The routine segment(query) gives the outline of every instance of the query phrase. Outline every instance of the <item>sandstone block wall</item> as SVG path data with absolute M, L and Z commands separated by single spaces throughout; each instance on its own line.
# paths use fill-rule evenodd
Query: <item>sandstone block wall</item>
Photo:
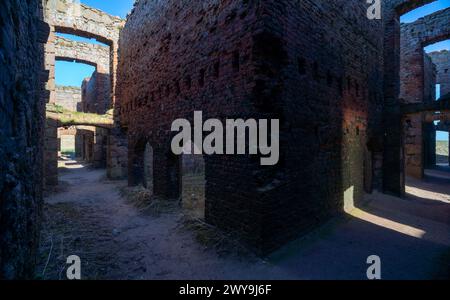
M 349 205 L 360 200 L 365 190 L 371 190 L 376 166 L 373 159 L 381 150 L 374 146 L 379 135 L 374 129 L 380 126 L 382 103 L 382 50 L 383 35 L 381 23 L 367 20 L 367 6 L 362 1 L 208 1 L 199 2 L 185 1 L 138 1 L 121 34 L 116 103 L 121 124 L 127 129 L 129 144 L 130 185 L 142 182 L 143 145 L 149 141 L 154 150 L 155 193 L 169 197 L 179 197 L 180 159 L 170 154 L 171 124 L 177 117 L 192 120 L 194 110 L 202 110 L 205 118 L 279 118 L 281 122 L 281 161 L 276 167 L 262 168 L 257 157 L 235 156 L 205 156 L 206 201 L 205 220 L 231 231 L 236 231 L 261 252 L 269 251 L 342 210 L 345 202 Z
M 400 72 L 400 96 L 402 103 L 419 103 L 428 101 L 427 89 L 427 81 L 425 77 L 427 73 L 425 64 L 428 60 L 424 58 L 424 47 L 430 44 L 447 39 L 450 35 L 450 29 L 448 25 L 450 22 L 450 9 L 445 9 L 427 16 L 409 24 L 403 24 L 401 27 L 401 49 Z M 410 176 L 417 178 L 422 178 L 424 173 L 424 147 L 423 142 L 424 138 L 423 133 L 425 129 L 423 123 L 423 114 L 419 113 L 412 115 L 408 115 L 403 118 L 404 135 L 405 145 L 406 173 Z
M 438 72 L 437 71 L 437 65 L 433 62 L 432 58 L 429 54 L 425 53 L 424 56 L 424 102 L 432 102 L 436 100 L 436 88 Z
M 0 279 L 24 279 L 33 277 L 35 261 L 35 251 L 38 244 L 39 223 L 42 201 L 42 180 L 43 134 L 45 99 L 49 95 L 44 90 L 44 84 L 48 77 L 48 73 L 44 72 L 44 57 L 43 46 L 49 33 L 49 27 L 42 20 L 42 7 L 40 1 L 35 0 L 25 1 L 1 0 L 0 6 L 0 157 Z
M 122 128 L 116 126 L 115 128 L 111 129 L 107 138 L 107 175 L 109 179 L 117 180 L 122 179 L 126 179 L 128 175 L 128 141 L 127 137 Z
M 81 88 L 82 92 L 82 111 L 89 113 L 104 114 L 112 108 L 110 93 L 111 90 L 110 85 L 110 76 L 111 75 L 97 72 L 94 72 L 90 78 L 83 80 Z
M 79 1 L 67 0 L 43 0 L 46 2 L 47 16 L 50 24 L 60 29 L 59 32 L 64 31 L 69 34 L 77 34 L 80 30 L 90 36 L 87 37 L 98 39 L 105 44 L 109 44 L 113 41 L 117 41 L 119 36 L 119 29 L 122 27 L 124 22 L 121 18 L 109 15 L 99 10 L 80 3 Z
M 436 66 L 437 75 L 436 76 L 436 83 L 441 85 L 440 86 L 441 97 L 446 95 L 450 93 L 450 51 L 446 50 L 441 51 L 429 53 L 433 62 Z
M 47 8 L 45 13 L 47 22 L 52 25 L 52 31 L 63 33 L 73 34 L 89 38 L 94 38 L 101 42 L 110 46 L 110 66 L 111 84 L 113 90 L 115 86 L 115 78 L 117 63 L 117 58 L 119 31 L 124 25 L 124 20 L 118 17 L 109 15 L 97 9 L 85 5 L 73 0 L 44 0 Z M 113 100 L 114 102 L 114 93 L 112 95 Z M 51 37 L 50 42 L 53 41 Z
M 55 55 L 57 60 L 62 60 L 75 61 L 95 66 L 97 68 L 97 72 L 109 74 L 110 70 L 110 57 L 109 47 L 96 44 L 82 42 L 71 40 L 57 35 L 55 42 Z
M 64 108 L 71 111 L 81 111 L 81 88 L 77 87 L 63 86 L 57 86 L 56 89 L 56 104 L 63 107 Z
M 73 60 L 97 66 L 96 79 L 92 84 L 96 86 L 97 94 L 92 98 L 94 102 L 88 105 L 88 111 L 101 114 L 110 109 L 114 100 L 115 72 L 117 64 L 117 57 L 119 32 L 124 24 L 124 20 L 107 14 L 97 9 L 92 8 L 73 0 L 43 0 L 45 7 L 44 14 L 45 20 L 50 26 L 50 32 L 45 49 L 45 64 L 49 74 L 47 85 L 48 94 L 47 101 L 53 104 L 56 100 L 55 71 L 55 59 Z M 58 158 L 56 150 L 58 146 L 56 122 L 50 120 L 46 123 L 45 164 L 45 179 L 46 185 L 58 185 L 57 162 Z M 107 47 L 75 42 L 59 37 L 56 33 L 66 33 L 88 38 L 93 38 L 109 46 Z M 98 55 L 98 60 L 93 61 L 94 55 Z M 105 56 L 108 50 L 110 55 Z
M 448 25 L 450 22 L 450 9 L 445 9 L 427 16 L 409 24 L 403 24 L 401 28 L 401 70 L 400 77 L 401 83 L 400 98 L 406 103 L 418 103 L 423 102 L 424 98 L 424 53 L 423 48 L 430 44 L 450 38 L 450 29 Z
M 440 84 L 440 98 L 450 94 L 450 53 L 447 49 L 442 51 L 429 53 L 432 60 L 436 67 L 436 84 Z M 435 130 L 449 131 L 449 122 L 441 121 L 438 126 Z M 435 158 L 436 163 L 436 155 Z
M 74 41 L 61 37 L 57 37 L 55 44 L 55 54 L 56 60 L 61 60 L 74 61 L 95 66 L 96 70 L 90 79 L 87 79 L 88 90 L 82 94 L 84 96 L 83 103 L 84 111 L 94 113 L 103 114 L 112 107 L 111 100 L 110 57 L 110 52 L 109 47 L 95 44 Z

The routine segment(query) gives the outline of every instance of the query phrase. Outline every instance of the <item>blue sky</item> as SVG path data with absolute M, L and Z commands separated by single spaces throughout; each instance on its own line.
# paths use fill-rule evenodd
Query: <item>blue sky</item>
M 135 1 L 133 0 L 80 0 L 80 2 L 87 5 L 101 10 L 111 15 L 118 16 L 122 18 L 126 18 L 126 16 L 131 10 Z
M 448 141 L 449 139 L 449 134 L 450 133 L 446 132 L 437 131 L 436 134 L 436 139 L 439 141 Z
M 443 9 L 450 7 L 450 0 L 439 0 L 434 2 L 427 5 L 421 7 L 406 14 L 401 17 L 401 22 L 406 23 L 411 23 L 424 16 Z

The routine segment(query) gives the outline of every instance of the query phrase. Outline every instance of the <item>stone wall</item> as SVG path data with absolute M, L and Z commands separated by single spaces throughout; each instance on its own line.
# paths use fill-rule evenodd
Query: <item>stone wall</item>
M 102 113 L 111 107 L 114 100 L 115 72 L 117 64 L 117 57 L 119 32 L 124 24 L 124 20 L 107 14 L 97 9 L 89 7 L 74 0 L 43 0 L 46 8 L 44 12 L 45 21 L 50 24 L 50 34 L 45 49 L 45 65 L 49 75 L 47 86 L 49 93 L 47 101 L 53 104 L 56 100 L 55 71 L 55 63 L 56 59 L 76 60 L 97 66 L 96 78 L 100 78 L 96 82 L 98 95 L 95 100 L 103 102 L 98 105 L 99 111 L 92 112 Z M 57 136 L 57 123 L 50 119 L 46 122 L 45 151 L 45 184 L 50 185 L 58 185 L 57 156 L 58 141 Z M 71 34 L 87 38 L 93 38 L 109 46 L 109 72 L 106 71 L 105 47 L 73 42 L 57 36 L 57 33 Z M 92 61 L 95 53 L 99 55 L 99 61 Z
M 74 61 L 95 66 L 96 70 L 90 79 L 85 79 L 89 84 L 87 92 L 89 93 L 86 97 L 86 92 L 83 92 L 83 100 L 84 112 L 103 114 L 112 107 L 111 100 L 110 60 L 110 52 L 109 47 L 90 43 L 74 41 L 61 37 L 57 37 L 55 43 L 55 54 L 56 60 L 61 60 Z
M 42 200 L 42 152 L 45 99 L 49 95 L 44 90 L 44 84 L 48 77 L 48 73 L 44 72 L 44 59 L 43 46 L 49 33 L 49 26 L 42 21 L 42 9 L 40 1 L 35 0 L 25 1 L 1 0 L 0 6 L 0 126 L 0 279 L 24 279 L 33 277 L 35 261 L 35 251 L 38 244 L 38 235 L 40 228 L 40 219 Z
M 436 166 L 436 131 L 434 123 L 424 123 L 422 132 L 423 138 L 423 150 L 424 168 L 428 168 Z M 424 58 L 424 102 L 433 102 L 436 98 L 436 66 L 429 55 L 425 53 Z
M 115 82 L 115 76 L 117 64 L 118 39 L 120 30 L 124 25 L 124 20 L 118 17 L 112 16 L 94 8 L 81 4 L 75 0 L 44 0 L 47 8 L 46 13 L 46 20 L 51 26 L 53 32 L 72 34 L 88 38 L 94 38 L 101 42 L 110 46 L 110 63 L 111 85 L 114 90 Z M 50 44 L 54 41 L 55 37 L 51 35 L 49 40 Z
M 383 129 L 382 182 L 383 191 L 397 196 L 401 196 L 405 194 L 405 177 L 404 154 L 403 128 L 402 117 L 399 98 L 400 88 L 400 16 L 409 12 L 423 5 L 433 2 L 435 0 L 382 0 L 382 20 L 384 28 L 383 58 L 384 64 L 384 86 Z
M 81 86 L 82 94 L 82 107 L 83 111 L 89 113 L 104 114 L 112 108 L 110 93 L 110 78 L 109 74 L 103 74 L 98 72 L 94 72 L 90 78 L 84 79 Z
M 44 0 L 46 3 L 47 13 L 47 17 L 51 25 L 58 27 L 57 31 L 70 34 L 76 34 L 80 31 L 84 32 L 87 36 L 86 37 L 99 39 L 99 41 L 108 44 L 118 40 L 119 36 L 119 30 L 124 24 L 124 20 L 118 17 L 110 15 L 102 11 L 80 3 L 79 1 L 69 0 Z
M 107 141 L 107 175 L 109 179 L 117 180 L 122 179 L 126 179 L 128 175 L 128 140 L 126 134 L 123 129 L 118 126 L 110 130 Z
M 108 46 L 106 46 L 90 43 L 81 42 L 72 40 L 59 36 L 57 36 L 55 42 L 55 55 L 57 60 L 62 60 L 75 61 L 95 66 L 97 72 L 109 74 L 110 70 L 110 51 Z
M 422 102 L 432 102 L 436 100 L 436 96 L 437 72 L 437 66 L 433 61 L 430 55 L 429 55 L 425 53 L 424 56 L 424 101 Z
M 450 51 L 446 50 L 439 51 L 430 53 L 428 53 L 436 67 L 436 84 L 440 84 L 440 96 L 443 97 L 450 94 Z M 436 130 L 449 131 L 449 127 L 450 123 L 449 122 L 441 121 L 438 126 L 439 127 L 434 129 L 434 133 Z M 429 126 L 435 126 L 434 125 L 426 125 Z M 436 155 L 435 158 L 435 164 L 436 162 Z M 442 163 L 442 157 L 440 162 Z M 436 135 L 434 137 L 436 140 Z
M 426 71 L 424 55 L 424 47 L 430 44 L 446 39 L 450 37 L 450 29 L 448 25 L 450 22 L 450 9 L 445 9 L 422 18 L 412 23 L 402 25 L 401 30 L 401 36 L 400 85 L 400 98 L 403 103 L 419 103 L 428 101 L 426 93 L 427 88 L 425 85 L 426 81 L 425 77 Z M 410 176 L 417 178 L 422 178 L 424 174 L 424 158 L 423 133 L 425 129 L 423 126 L 423 114 L 406 115 L 403 119 L 405 147 L 406 173 Z
M 441 97 L 450 93 L 450 51 L 446 50 L 442 50 L 444 51 L 440 51 L 429 53 L 433 62 L 436 66 L 437 73 L 436 78 L 436 83 L 440 85 Z
M 423 48 L 430 44 L 450 38 L 450 29 L 448 25 L 450 22 L 450 8 L 448 8 L 422 18 L 412 23 L 402 25 L 401 30 L 401 46 L 402 50 L 401 57 L 401 84 L 400 97 L 404 103 L 419 103 L 423 101 L 424 97 L 423 93 L 424 89 L 424 52 Z
M 319 1 L 224 1 L 209 0 L 200 2 L 182 1 L 138 1 L 121 34 L 116 103 L 121 124 L 127 129 L 129 142 L 129 184 L 141 184 L 143 179 L 143 147 L 148 141 L 154 147 L 154 194 L 175 198 L 179 197 L 180 159 L 170 153 L 171 123 L 178 118 L 192 119 L 194 110 L 201 110 L 205 118 L 279 118 L 281 122 L 281 161 L 276 167 L 261 168 L 258 157 L 236 156 L 205 156 L 206 201 L 205 215 L 207 222 L 238 233 L 261 253 L 269 251 L 343 210 L 344 202 L 349 206 L 360 200 L 365 190 L 371 191 L 375 165 L 373 159 L 380 150 L 375 140 L 382 134 L 374 130 L 381 127 L 382 105 L 382 50 L 383 35 L 381 22 L 367 20 L 367 5 L 359 0 Z
M 64 108 L 71 111 L 82 111 L 81 108 L 81 88 L 77 87 L 65 86 L 57 86 L 56 89 L 56 104 L 63 107 Z

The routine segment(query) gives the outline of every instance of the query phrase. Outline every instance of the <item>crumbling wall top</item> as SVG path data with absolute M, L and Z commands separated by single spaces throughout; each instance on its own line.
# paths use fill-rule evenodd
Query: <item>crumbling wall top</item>
M 402 39 L 407 40 L 411 44 L 415 43 L 421 45 L 419 46 L 424 47 L 428 45 L 445 39 L 450 37 L 450 7 L 436 12 L 425 17 L 419 19 L 414 22 L 406 24 L 402 24 L 401 29 Z
M 119 40 L 119 33 L 126 21 L 119 17 L 113 16 L 99 10 L 80 3 L 76 0 L 46 0 L 46 21 L 50 24 L 55 27 L 56 31 L 71 34 L 75 34 L 90 38 L 95 38 L 100 41 L 109 45 L 114 44 Z
M 61 60 L 73 60 L 95 66 L 98 72 L 103 73 L 109 74 L 110 70 L 110 52 L 109 47 L 90 43 L 76 41 L 72 40 L 59 36 L 56 37 L 55 44 L 55 55 L 56 59 Z

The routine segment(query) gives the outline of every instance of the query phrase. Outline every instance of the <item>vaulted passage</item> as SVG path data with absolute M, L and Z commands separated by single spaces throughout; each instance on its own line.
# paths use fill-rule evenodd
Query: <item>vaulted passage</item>
M 383 279 L 416 279 L 449 278 L 450 236 L 450 167 L 449 152 L 450 96 L 450 9 L 440 0 L 382 0 L 382 19 L 368 19 L 366 0 L 200 1 L 138 1 L 117 17 L 74 0 L 3 0 L 0 5 L 0 60 L 9 62 L 0 69 L 0 194 L 0 278 L 65 279 L 64 267 L 68 255 L 79 255 L 85 279 L 367 279 L 367 257 L 377 254 L 383 262 Z

